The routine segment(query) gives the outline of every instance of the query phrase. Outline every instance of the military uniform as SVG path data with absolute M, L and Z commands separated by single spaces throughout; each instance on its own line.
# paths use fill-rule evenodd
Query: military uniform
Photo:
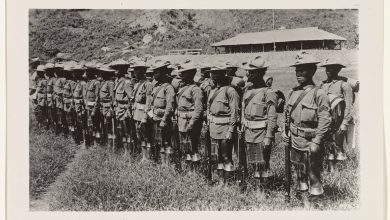
M 160 148 L 160 152 L 161 160 L 165 160 L 166 156 L 169 157 L 173 152 L 171 144 L 172 134 L 172 117 L 174 110 L 174 97 L 175 95 L 173 86 L 168 83 L 157 82 L 152 90 L 148 91 L 146 106 L 146 111 L 148 112 L 148 116 L 153 119 L 154 141 L 154 147 Z M 165 127 L 161 127 L 160 124 L 162 121 L 165 123 Z
M 113 111 L 114 106 L 115 96 L 114 91 L 115 85 L 113 80 L 111 79 L 105 79 L 101 84 L 101 86 L 99 92 L 99 102 L 101 106 L 100 112 L 101 112 L 103 119 L 104 129 L 104 133 L 106 134 L 105 138 L 106 138 L 113 143 L 110 143 L 113 145 L 116 138 L 115 134 L 113 131 L 113 126 L 114 113 L 114 109 Z M 104 74 L 108 74 L 106 73 L 101 73 Z
M 47 83 L 47 108 L 49 123 L 53 123 L 55 125 L 57 124 L 56 113 L 55 102 L 53 92 L 54 94 L 54 85 L 57 79 L 56 77 L 52 76 L 48 76 Z M 47 71 L 49 68 L 52 69 L 54 68 L 54 64 L 48 63 L 46 66 Z
M 330 80 L 326 80 L 322 82 L 321 87 L 329 97 L 331 105 L 332 121 L 331 130 L 327 146 L 328 155 L 327 159 L 331 161 L 336 160 L 345 160 L 345 152 L 343 146 L 345 136 L 346 132 L 339 132 L 340 125 L 344 125 L 346 127 L 350 124 L 352 120 L 352 116 L 351 112 L 352 108 L 353 94 L 351 86 L 346 82 L 346 80 L 339 76 L 334 79 Z
M 66 115 L 66 123 L 68 127 L 69 131 L 74 132 L 75 130 L 74 126 L 75 122 L 74 111 L 73 94 L 74 88 L 75 90 L 76 83 L 74 80 L 70 79 L 69 79 L 65 81 L 63 89 L 63 108 Z M 70 72 L 66 74 L 71 74 Z
M 96 141 L 101 138 L 101 133 L 100 114 L 99 101 L 100 81 L 96 79 L 91 79 L 87 82 L 86 87 L 86 92 L 85 99 L 86 97 L 85 106 L 87 113 L 87 118 L 88 136 L 91 137 L 96 138 L 95 141 Z
M 56 79 L 53 88 L 53 97 L 55 101 L 56 114 L 57 124 L 56 132 L 59 132 L 60 129 L 63 128 L 64 124 L 66 124 L 65 119 L 65 115 L 63 107 L 63 88 L 66 81 L 66 79 L 61 75 Z M 63 71 L 63 65 L 61 66 L 57 64 L 56 63 L 56 68 L 57 66 L 59 70 L 57 71 Z
M 130 135 L 131 130 L 130 125 L 131 109 L 130 101 L 132 94 L 132 90 L 131 81 L 124 77 L 120 77 L 117 81 L 114 89 L 115 91 L 116 113 L 115 111 L 117 122 L 118 135 L 120 135 L 123 146 L 130 145 L 124 148 L 126 149 L 130 147 L 131 140 Z
M 43 77 L 38 77 L 37 80 L 37 84 L 35 90 L 36 94 L 36 98 L 37 102 L 36 101 L 35 111 L 38 123 L 44 125 L 46 122 L 47 98 L 47 80 Z
M 202 125 L 202 117 L 203 109 L 202 98 L 203 100 L 202 92 L 200 88 L 194 84 L 184 84 L 179 90 L 177 98 L 178 107 L 177 108 L 178 128 L 180 141 L 181 151 L 186 154 L 186 161 L 198 162 L 200 159 L 198 152 L 199 139 L 201 133 Z
M 152 127 L 151 126 L 150 121 L 147 120 L 148 118 L 146 110 L 147 91 L 152 91 L 153 87 L 152 83 L 146 79 L 140 81 L 136 83 L 133 92 L 133 118 L 135 122 L 136 133 L 137 137 L 138 143 L 142 148 L 143 151 L 150 151 L 151 144 L 152 140 L 152 136 L 150 132 Z M 145 157 L 150 155 L 146 152 L 145 152 Z M 143 158 L 146 159 L 148 158 Z
M 83 80 L 79 78 L 76 82 L 75 87 L 73 93 L 73 98 L 75 114 L 76 114 L 75 121 L 75 128 L 77 136 L 77 140 L 81 139 L 80 138 L 80 135 L 82 135 L 83 141 L 83 145 L 86 146 L 86 135 L 87 129 L 86 123 L 87 123 L 86 119 L 85 104 L 84 99 L 85 101 L 86 91 L 86 87 L 87 83 Z
M 236 129 L 237 124 L 239 117 L 239 96 L 235 89 L 230 86 L 220 86 L 215 88 L 211 90 L 208 99 L 207 116 L 209 124 L 209 129 L 211 140 L 211 154 L 212 158 L 217 157 L 218 166 L 217 167 L 217 171 L 222 175 L 223 171 L 228 172 L 233 171 L 232 156 L 232 150 L 233 140 L 226 140 L 226 136 L 228 132 L 234 133 Z M 218 93 L 215 97 L 213 95 Z
M 261 165 L 261 175 L 257 170 L 255 173 L 255 177 L 263 177 L 265 178 L 270 176 L 270 160 L 271 146 L 264 146 L 264 138 L 269 138 L 274 141 L 275 135 L 277 117 L 275 105 L 277 104 L 277 98 L 275 92 L 267 87 L 257 88 L 248 87 L 243 96 L 242 111 L 242 123 L 244 130 L 244 135 L 247 148 L 247 164 Z

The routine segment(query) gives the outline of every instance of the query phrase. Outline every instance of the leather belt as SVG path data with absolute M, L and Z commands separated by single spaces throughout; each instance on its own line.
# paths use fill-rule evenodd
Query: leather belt
M 135 108 L 139 110 L 145 110 L 146 107 L 145 104 L 137 103 L 135 103 Z
M 192 117 L 192 115 L 193 111 L 178 111 L 178 117 L 185 119 L 191 119 Z
M 315 129 L 309 128 L 297 127 L 296 125 L 292 124 L 290 126 L 290 130 L 293 135 L 298 136 L 305 138 L 311 138 L 315 137 Z
M 266 120 L 254 121 L 244 119 L 243 122 L 242 122 L 245 127 L 252 129 L 258 129 L 265 128 L 267 126 L 267 122 Z
M 210 123 L 219 124 L 229 124 L 230 122 L 230 117 L 218 117 L 210 115 L 209 114 L 208 119 Z

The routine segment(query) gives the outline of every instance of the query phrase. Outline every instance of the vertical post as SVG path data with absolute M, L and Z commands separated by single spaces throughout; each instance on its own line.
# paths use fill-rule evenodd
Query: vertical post
M 301 51 L 303 48 L 303 44 L 301 40 Z
M 274 10 L 272 10 L 273 14 L 273 32 L 275 29 L 275 20 L 274 15 L 274 13 L 275 15 Z M 273 43 L 274 51 L 276 51 L 276 49 L 275 38 Z
M 322 48 L 323 50 L 325 48 L 324 44 L 325 46 L 324 41 L 323 39 L 322 44 Z
M 264 44 L 262 44 L 262 50 L 264 53 Z

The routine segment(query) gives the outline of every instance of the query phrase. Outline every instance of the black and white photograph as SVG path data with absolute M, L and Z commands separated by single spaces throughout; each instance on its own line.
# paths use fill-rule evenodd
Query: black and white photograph
M 360 205 L 359 83 L 359 77 L 359 9 L 340 9 L 76 9 L 28 9 L 29 95 L 29 211 L 223 211 L 358 210 Z

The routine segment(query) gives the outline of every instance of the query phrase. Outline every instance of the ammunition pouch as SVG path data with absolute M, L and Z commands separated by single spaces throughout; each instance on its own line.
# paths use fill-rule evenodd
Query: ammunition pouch
M 261 129 L 266 127 L 267 126 L 267 122 L 266 120 L 254 121 L 249 120 L 245 119 L 242 121 L 242 125 L 246 127 L 246 128 L 253 129 Z
M 177 113 L 178 117 L 179 117 L 183 119 L 191 119 L 192 117 L 193 111 L 178 111 L 178 115 Z
M 208 119 L 209 123 L 213 123 L 219 125 L 229 124 L 230 122 L 230 117 L 215 117 L 217 116 L 208 115 Z

